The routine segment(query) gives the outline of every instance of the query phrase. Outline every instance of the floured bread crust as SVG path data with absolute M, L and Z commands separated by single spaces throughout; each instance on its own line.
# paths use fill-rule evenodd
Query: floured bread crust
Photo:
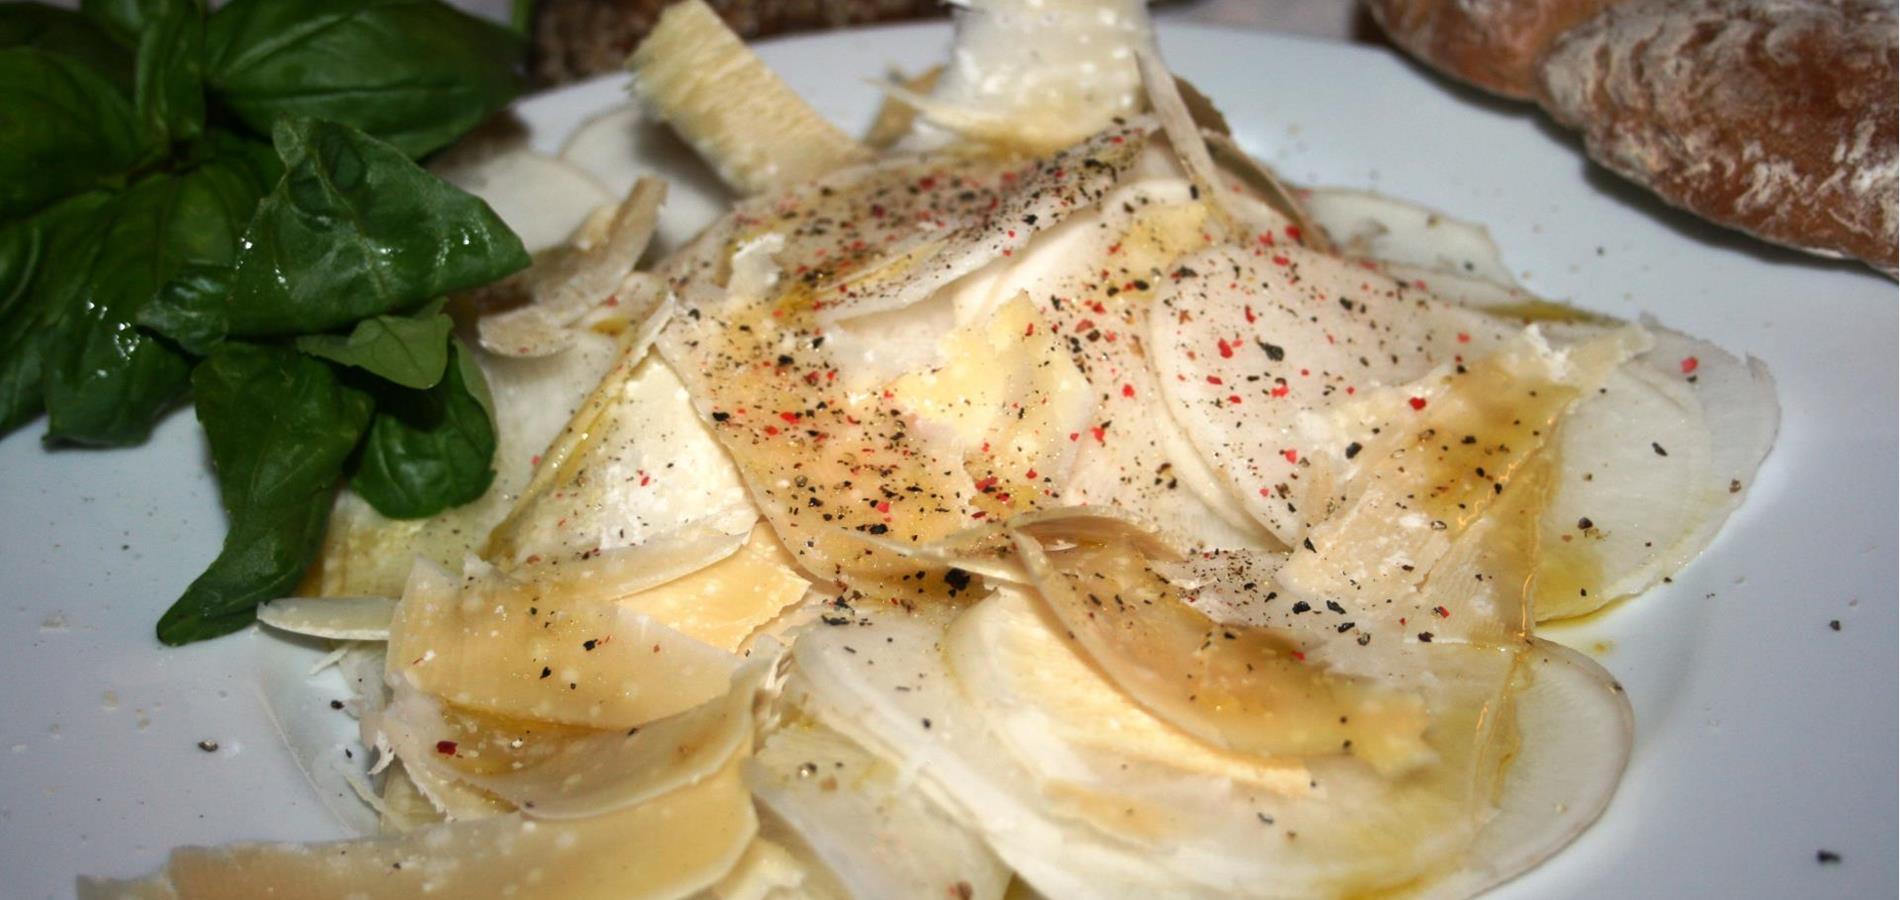
M 1592 158 L 1691 212 L 1770 241 L 1825 255 L 1857 257 L 1891 274 L 1896 266 L 1896 18 L 1894 5 L 1873 0 L 1634 0 L 1568 32 L 1553 45 L 1543 67 L 1538 97 L 1558 121 L 1581 129 Z
M 1452 76 L 1490 92 L 1515 99 L 1532 99 L 1536 95 L 1537 65 L 1544 51 L 1558 36 L 1623 0 L 1369 0 L 1366 7 L 1390 37 L 1409 53 Z

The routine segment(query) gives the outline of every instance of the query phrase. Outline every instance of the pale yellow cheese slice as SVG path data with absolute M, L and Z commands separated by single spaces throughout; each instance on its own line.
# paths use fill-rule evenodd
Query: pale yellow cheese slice
M 834 895 L 815 892 L 805 865 L 782 845 L 761 835 L 754 839 L 733 869 L 722 879 L 701 895 L 704 900 L 789 900 L 793 898 L 829 898 Z
M 315 844 L 241 844 L 218 848 L 185 848 L 175 851 L 162 874 L 136 882 L 81 881 L 79 895 L 84 899 L 182 897 L 194 900 L 315 900 L 438 897 L 561 897 L 570 900 L 686 897 L 719 881 L 745 852 L 758 825 L 736 758 L 715 777 L 616 813 L 565 822 L 536 821 L 517 814 L 438 826 L 408 835 Z
M 798 571 L 794 559 L 769 526 L 759 524 L 738 552 L 691 574 L 620 600 L 621 607 L 643 614 L 701 642 L 729 652 L 737 652 L 749 636 L 803 596 L 812 583 Z
M 392 704 L 372 725 L 411 771 L 476 791 L 545 820 L 572 820 L 616 812 L 715 775 L 726 761 L 750 747 L 756 709 L 772 692 L 779 653 L 760 654 L 738 673 L 728 694 L 677 715 L 627 731 L 582 730 L 486 719 L 445 711 L 439 702 L 415 690 L 399 690 Z
M 803 181 L 865 156 L 864 148 L 829 123 L 762 62 L 707 4 L 698 0 L 670 5 L 627 62 L 635 77 L 631 88 L 647 109 L 668 120 L 678 134 L 717 170 L 727 184 L 745 193 Z
M 574 599 L 574 594 L 515 579 L 477 564 L 459 578 L 429 564 L 419 564 L 392 623 L 387 675 L 458 706 L 485 713 L 596 728 L 630 728 L 678 713 L 725 693 L 738 658 L 692 638 L 640 612 L 595 599 Z

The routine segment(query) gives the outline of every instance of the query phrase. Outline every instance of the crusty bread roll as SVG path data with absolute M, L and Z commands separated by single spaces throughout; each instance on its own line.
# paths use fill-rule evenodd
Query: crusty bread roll
M 1517 99 L 1532 99 L 1537 85 L 1536 67 L 1546 47 L 1561 34 L 1622 0 L 1367 0 L 1368 10 L 1393 41 L 1413 55 L 1443 72 L 1490 92 Z
M 1893 0 L 1364 0 L 1394 42 L 1438 70 L 1504 96 L 1537 99 L 1557 121 L 1582 131 L 1590 157 L 1684 209 L 1766 240 L 1827 256 L 1857 258 L 1893 275 L 1896 269 L 1897 109 L 1900 29 Z
M 1900 33 L 1892 0 L 1630 0 L 1565 33 L 1548 49 L 1541 72 L 1539 99 L 1556 120 L 1581 130 L 1593 159 L 1701 216 L 1781 244 L 1832 256 L 1853 256 L 1891 273 L 1896 268 L 1897 108 Z

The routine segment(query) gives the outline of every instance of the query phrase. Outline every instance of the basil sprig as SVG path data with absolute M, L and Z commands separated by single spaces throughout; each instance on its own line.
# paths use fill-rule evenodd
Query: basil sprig
M 38 3 L 0 2 L 0 435 L 46 414 L 48 445 L 127 446 L 145 441 L 156 421 L 189 395 L 206 432 L 230 528 L 221 554 L 162 617 L 157 636 L 174 645 L 215 636 L 247 625 L 258 602 L 291 591 L 318 553 L 336 489 L 346 482 L 387 516 L 424 517 L 479 497 L 491 482 L 496 433 L 491 401 L 471 352 L 455 341 L 442 298 L 504 277 L 529 263 L 520 241 L 485 204 L 427 173 L 418 163 L 512 101 L 519 89 L 520 36 L 434 0 L 235 0 L 208 14 L 202 0 L 83 0 L 78 13 Z

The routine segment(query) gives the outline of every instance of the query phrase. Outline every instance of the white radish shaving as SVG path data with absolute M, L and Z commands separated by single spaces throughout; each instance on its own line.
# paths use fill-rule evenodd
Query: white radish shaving
M 1456 872 L 1419 895 L 1432 898 L 1457 898 L 1475 896 L 1538 865 L 1570 843 L 1599 817 L 1611 800 L 1629 758 L 1635 724 L 1632 710 L 1621 686 L 1595 662 L 1565 647 L 1539 640 L 1528 653 L 1527 686 L 1517 693 L 1515 716 L 1521 740 L 1498 790 L 1497 810 L 1464 855 Z
M 494 152 L 450 153 L 430 167 L 435 175 L 486 202 L 519 237 L 531 253 L 560 245 L 597 208 L 612 201 L 612 194 L 599 180 L 580 167 L 518 145 Z
M 976 835 L 958 825 L 923 794 L 912 789 L 907 775 L 848 739 L 815 722 L 792 722 L 769 736 L 747 767 L 748 781 L 763 808 L 770 811 L 828 871 L 851 897 L 967 897 L 973 900 L 1001 900 L 1010 875 Z
M 1509 286 L 1515 283 L 1487 229 L 1429 209 L 1367 192 L 1343 189 L 1314 189 L 1304 194 L 1304 208 L 1345 255 L 1421 267 Z
M 664 286 L 650 276 L 633 271 L 654 233 L 666 189 L 664 183 L 652 178 L 640 178 L 613 214 L 599 243 L 585 248 L 571 248 L 544 258 L 520 278 L 531 299 L 527 305 L 483 317 L 478 325 L 483 348 L 505 356 L 547 356 L 564 350 L 574 341 L 569 327 L 597 308 L 606 305 L 616 307 L 629 320 L 644 319 L 664 295 Z
M 366 834 L 375 832 L 378 812 L 361 799 L 358 782 L 367 777 L 370 758 L 358 744 L 356 721 L 348 714 L 331 706 L 331 702 L 351 695 L 349 686 L 335 671 L 311 672 L 313 662 L 340 651 L 348 660 L 360 645 L 346 644 L 333 649 L 313 642 L 259 632 L 248 637 L 260 700 L 273 725 L 326 810 L 353 833 Z M 340 667 L 347 676 L 354 667 L 347 665 Z

